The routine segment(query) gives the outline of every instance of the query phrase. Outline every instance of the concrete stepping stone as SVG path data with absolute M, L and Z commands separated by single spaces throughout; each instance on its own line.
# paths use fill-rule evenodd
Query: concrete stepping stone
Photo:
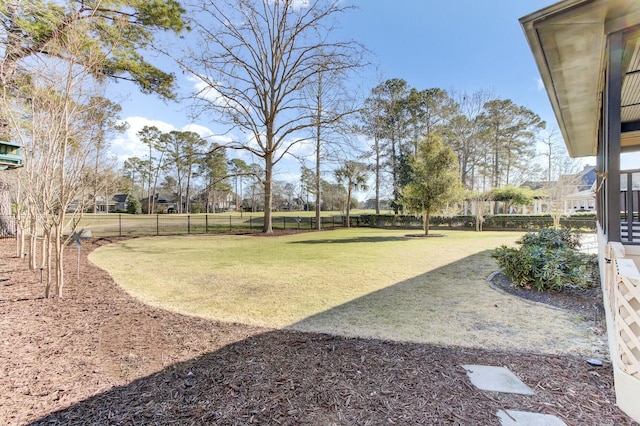
M 567 426 L 561 419 L 556 416 L 536 413 L 511 410 L 500 410 L 496 413 L 502 426 Z
M 469 378 L 473 385 L 482 390 L 498 392 L 522 394 L 525 395 L 535 395 L 535 392 L 525 384 L 509 370 L 503 367 L 476 365 L 463 365 L 462 367 L 466 370 Z

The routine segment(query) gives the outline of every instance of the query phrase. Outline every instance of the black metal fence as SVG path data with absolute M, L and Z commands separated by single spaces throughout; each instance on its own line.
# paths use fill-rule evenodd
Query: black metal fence
M 264 222 L 263 216 L 239 215 L 222 216 L 218 214 L 175 215 L 169 214 L 143 215 L 110 214 L 106 215 L 86 215 L 74 223 L 76 229 L 83 229 L 90 232 L 94 236 L 149 236 L 222 233 L 235 232 L 258 232 L 263 228 Z M 305 230 L 316 229 L 316 217 L 274 216 L 272 220 L 272 229 L 277 230 Z M 343 216 L 321 217 L 322 228 L 333 228 L 343 226 Z
M 149 236 L 222 233 L 237 232 L 259 232 L 264 226 L 264 216 L 205 214 L 182 215 L 170 214 L 142 215 L 116 214 L 87 214 L 73 222 L 74 230 L 83 229 L 95 237 L 118 236 Z M 518 230 L 529 231 L 554 226 L 550 216 L 495 215 L 486 217 L 483 226 L 485 230 Z M 371 227 L 395 229 L 420 229 L 422 225 L 422 218 L 408 215 L 352 215 L 350 222 L 351 227 Z M 272 229 L 277 230 L 310 230 L 316 228 L 316 217 L 292 216 L 272 216 Z M 430 226 L 435 229 L 448 229 L 471 230 L 475 229 L 475 218 L 471 216 L 460 216 L 448 217 L 432 216 Z M 595 216 L 572 216 L 562 218 L 561 227 L 590 232 L 595 229 Z M 0 234 L 0 238 L 13 238 L 16 234 L 16 220 L 12 217 L 0 217 L 0 224 L 5 231 Z M 322 228 L 335 228 L 345 226 L 345 216 L 341 215 L 321 216 Z
M 513 230 L 532 231 L 540 229 L 553 227 L 553 218 L 548 215 L 489 215 L 484 217 L 483 230 Z M 409 215 L 361 215 L 358 219 L 359 225 L 383 228 L 419 228 L 423 226 L 421 217 Z M 430 227 L 436 229 L 466 229 L 471 230 L 475 229 L 476 216 L 439 216 L 435 215 L 430 217 Z M 596 228 L 596 222 L 595 215 L 575 215 L 561 218 L 560 227 L 579 231 L 594 232 Z

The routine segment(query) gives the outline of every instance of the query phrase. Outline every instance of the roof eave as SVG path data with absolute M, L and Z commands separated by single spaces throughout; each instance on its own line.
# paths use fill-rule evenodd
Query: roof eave
M 559 93 L 566 88 L 558 86 L 558 81 L 554 80 L 552 70 L 554 66 L 558 68 L 560 64 L 551 64 L 543 46 L 541 31 L 554 31 L 554 25 L 558 25 L 558 20 L 575 10 L 583 8 L 596 0 L 565 0 L 528 15 L 519 20 L 522 26 L 529 45 L 540 73 L 541 78 L 555 115 L 570 157 L 581 157 L 595 155 L 597 147 L 597 134 L 598 106 L 597 93 L 592 93 L 591 105 L 588 111 L 584 112 L 590 116 L 584 123 L 594 123 L 591 127 L 578 136 L 570 120 L 567 108 L 562 108 L 563 103 L 560 99 Z M 604 34 L 599 43 L 594 44 L 588 56 L 584 55 L 579 58 L 584 64 L 582 68 L 592 70 L 592 74 L 596 73 L 601 75 L 604 41 Z M 591 79 L 585 79 L 596 85 L 591 88 L 591 92 L 598 92 L 601 78 L 596 77 L 596 83 Z M 567 105 L 567 98 L 563 101 Z M 590 23 L 586 25 L 594 25 Z

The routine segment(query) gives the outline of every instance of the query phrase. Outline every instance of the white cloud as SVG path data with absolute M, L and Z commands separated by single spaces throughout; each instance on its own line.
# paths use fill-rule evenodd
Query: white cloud
M 187 80 L 193 84 L 193 90 L 198 98 L 204 99 L 213 103 L 218 106 L 225 106 L 230 103 L 220 94 L 221 93 L 197 75 L 192 74 L 187 77 Z
M 138 157 L 142 159 L 148 157 L 149 150 L 147 146 L 141 142 L 137 134 L 144 126 L 154 126 L 163 132 L 169 132 L 176 129 L 173 125 L 159 120 L 152 120 L 144 117 L 136 116 L 128 117 L 124 120 L 128 123 L 129 127 L 122 136 L 113 140 L 111 144 L 111 153 L 116 156 L 120 164 L 130 157 Z
M 289 150 L 289 154 L 301 159 L 304 159 L 308 161 L 315 161 L 315 142 L 307 140 L 300 140 L 295 142 Z M 291 144 L 289 141 L 285 145 L 287 146 Z
M 309 6 L 309 0 L 295 0 L 292 2 L 292 6 L 294 10 L 297 10 L 310 7 Z
M 214 136 L 214 132 L 210 129 L 208 127 L 192 123 L 188 124 L 182 128 L 182 131 L 187 131 L 196 133 L 201 137 L 208 140 L 212 137 Z
M 293 10 L 298 10 L 308 8 L 310 3 L 309 0 L 294 0 L 291 2 L 291 6 Z M 275 3 L 283 0 L 270 0 L 270 3 Z
M 141 159 L 148 159 L 149 151 L 148 146 L 142 143 L 138 135 L 139 131 L 146 126 L 154 126 L 162 132 L 166 133 L 171 131 L 178 130 L 174 125 L 163 121 L 150 119 L 138 116 L 132 116 L 125 119 L 129 126 L 127 130 L 119 137 L 112 140 L 110 151 L 117 159 L 120 165 L 127 159 L 131 157 L 137 157 Z M 208 127 L 190 122 L 179 130 L 195 132 L 210 143 L 216 143 L 220 145 L 230 144 L 234 139 L 231 136 L 216 134 Z
M 543 91 L 545 88 L 542 78 L 538 78 L 537 81 L 537 90 L 539 91 Z
M 301 176 L 300 172 L 288 171 L 289 172 L 276 173 L 276 179 L 284 182 L 298 184 L 300 181 Z

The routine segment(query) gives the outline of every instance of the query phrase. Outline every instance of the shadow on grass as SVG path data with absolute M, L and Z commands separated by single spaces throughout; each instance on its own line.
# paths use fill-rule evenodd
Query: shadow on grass
M 385 242 L 402 241 L 410 239 L 404 236 L 359 236 L 351 238 L 321 239 L 314 239 L 298 241 L 293 241 L 288 244 L 309 244 L 313 245 L 318 244 L 339 244 L 362 243 L 376 243 Z
M 473 347 L 481 347 L 529 350 L 539 352 L 554 352 L 557 344 L 548 336 L 561 337 L 561 333 L 557 330 L 546 333 L 531 325 L 535 320 L 545 320 L 547 311 L 543 308 L 526 305 L 514 309 L 511 297 L 505 298 L 487 285 L 484 279 L 491 271 L 489 265 L 492 249 L 480 252 L 414 277 L 363 295 L 292 324 L 286 328 L 299 331 L 326 333 L 348 336 Z
M 580 419 L 578 396 L 598 393 L 609 399 L 610 389 L 593 382 L 586 365 L 571 357 L 540 355 L 413 343 L 401 343 L 372 338 L 352 338 L 292 330 L 279 330 L 254 335 L 184 362 L 171 365 L 158 372 L 109 390 L 39 419 L 32 425 L 139 424 L 214 424 L 237 425 L 260 424 L 496 424 L 495 414 L 503 405 L 499 399 L 488 398 L 469 384 L 461 364 L 506 365 L 532 386 L 571 370 L 571 379 L 589 388 L 563 396 L 570 402 L 562 405 L 566 418 Z M 428 303 L 421 308 L 429 310 L 429 304 L 475 304 L 472 298 L 465 300 L 438 299 L 438 292 L 457 283 L 444 278 L 461 267 L 477 274 L 479 262 L 486 262 L 486 251 L 367 295 L 308 318 L 292 326 L 296 328 L 337 318 L 367 321 L 386 312 L 393 317 L 389 324 L 406 322 L 416 315 L 407 306 L 421 304 L 421 297 Z M 538 406 L 541 411 L 547 398 L 558 399 L 557 392 L 545 396 L 543 386 L 535 398 L 514 396 L 509 402 Z M 417 323 L 413 323 L 430 333 L 431 322 Z M 434 317 L 448 327 L 456 327 L 449 319 Z M 598 414 L 605 420 L 612 412 Z M 127 354 L 121 354 L 120 362 L 125 362 Z M 479 342 L 468 342 L 474 347 Z

